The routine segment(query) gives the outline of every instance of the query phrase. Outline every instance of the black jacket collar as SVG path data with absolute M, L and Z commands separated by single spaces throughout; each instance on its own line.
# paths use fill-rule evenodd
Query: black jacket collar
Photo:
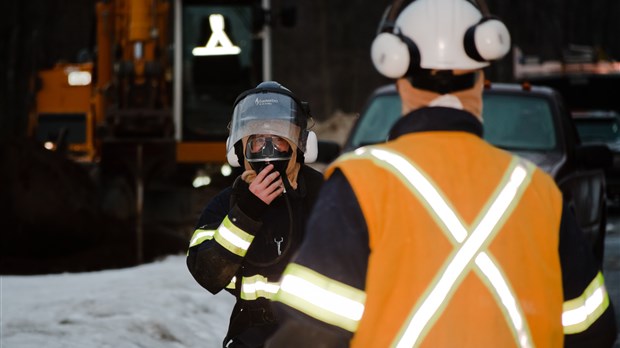
M 410 133 L 430 131 L 461 131 L 471 133 L 476 135 L 482 138 L 483 130 L 482 123 L 473 115 L 466 111 L 443 107 L 426 107 L 413 111 L 399 119 L 390 130 L 389 136 L 388 140 L 393 140 L 402 135 Z

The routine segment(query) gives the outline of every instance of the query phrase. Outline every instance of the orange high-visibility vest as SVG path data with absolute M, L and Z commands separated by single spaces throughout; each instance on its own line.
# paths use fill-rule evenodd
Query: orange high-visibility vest
M 563 295 L 558 245 L 562 203 L 561 193 L 551 178 L 528 162 L 491 146 L 476 136 L 462 132 L 425 132 L 405 135 L 387 144 L 359 149 L 357 153 L 343 158 L 328 170 L 328 175 L 336 168 L 341 169 L 355 192 L 367 224 L 371 251 L 367 271 L 365 309 L 351 343 L 351 347 L 505 347 L 518 346 L 561 347 L 563 343 L 562 313 Z

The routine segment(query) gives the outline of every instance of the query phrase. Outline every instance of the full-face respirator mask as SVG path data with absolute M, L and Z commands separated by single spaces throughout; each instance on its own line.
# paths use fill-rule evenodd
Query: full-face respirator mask
M 259 135 L 253 135 L 248 138 L 245 153 L 245 158 L 256 173 L 260 173 L 264 168 L 270 164 L 274 164 L 274 170 L 280 172 L 281 175 L 285 174 L 288 163 L 292 156 L 292 150 L 291 146 L 286 139 L 275 135 L 267 134 L 261 134 Z

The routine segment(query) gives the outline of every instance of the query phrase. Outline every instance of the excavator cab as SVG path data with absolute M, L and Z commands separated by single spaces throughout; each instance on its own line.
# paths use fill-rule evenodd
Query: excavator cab
M 181 62 L 183 75 L 181 100 L 183 117 L 181 135 L 184 140 L 192 140 L 225 141 L 228 132 L 227 125 L 231 117 L 232 105 L 237 95 L 242 91 L 250 89 L 262 80 L 262 37 L 252 30 L 257 12 L 253 3 L 233 3 L 226 5 L 209 5 L 190 3 L 183 5 L 182 20 L 183 29 Z

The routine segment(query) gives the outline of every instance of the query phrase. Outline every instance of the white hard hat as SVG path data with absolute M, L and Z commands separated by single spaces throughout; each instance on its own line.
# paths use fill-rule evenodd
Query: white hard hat
M 396 20 L 388 18 L 381 27 L 380 32 L 372 44 L 371 55 L 374 65 L 380 73 L 391 78 L 400 78 L 417 68 L 439 70 L 473 70 L 482 68 L 488 65 L 490 61 L 502 58 L 510 50 L 510 36 L 505 25 L 499 20 L 483 14 L 475 5 L 466 0 L 415 0 L 400 11 L 395 8 L 390 10 L 390 15 L 397 16 Z

